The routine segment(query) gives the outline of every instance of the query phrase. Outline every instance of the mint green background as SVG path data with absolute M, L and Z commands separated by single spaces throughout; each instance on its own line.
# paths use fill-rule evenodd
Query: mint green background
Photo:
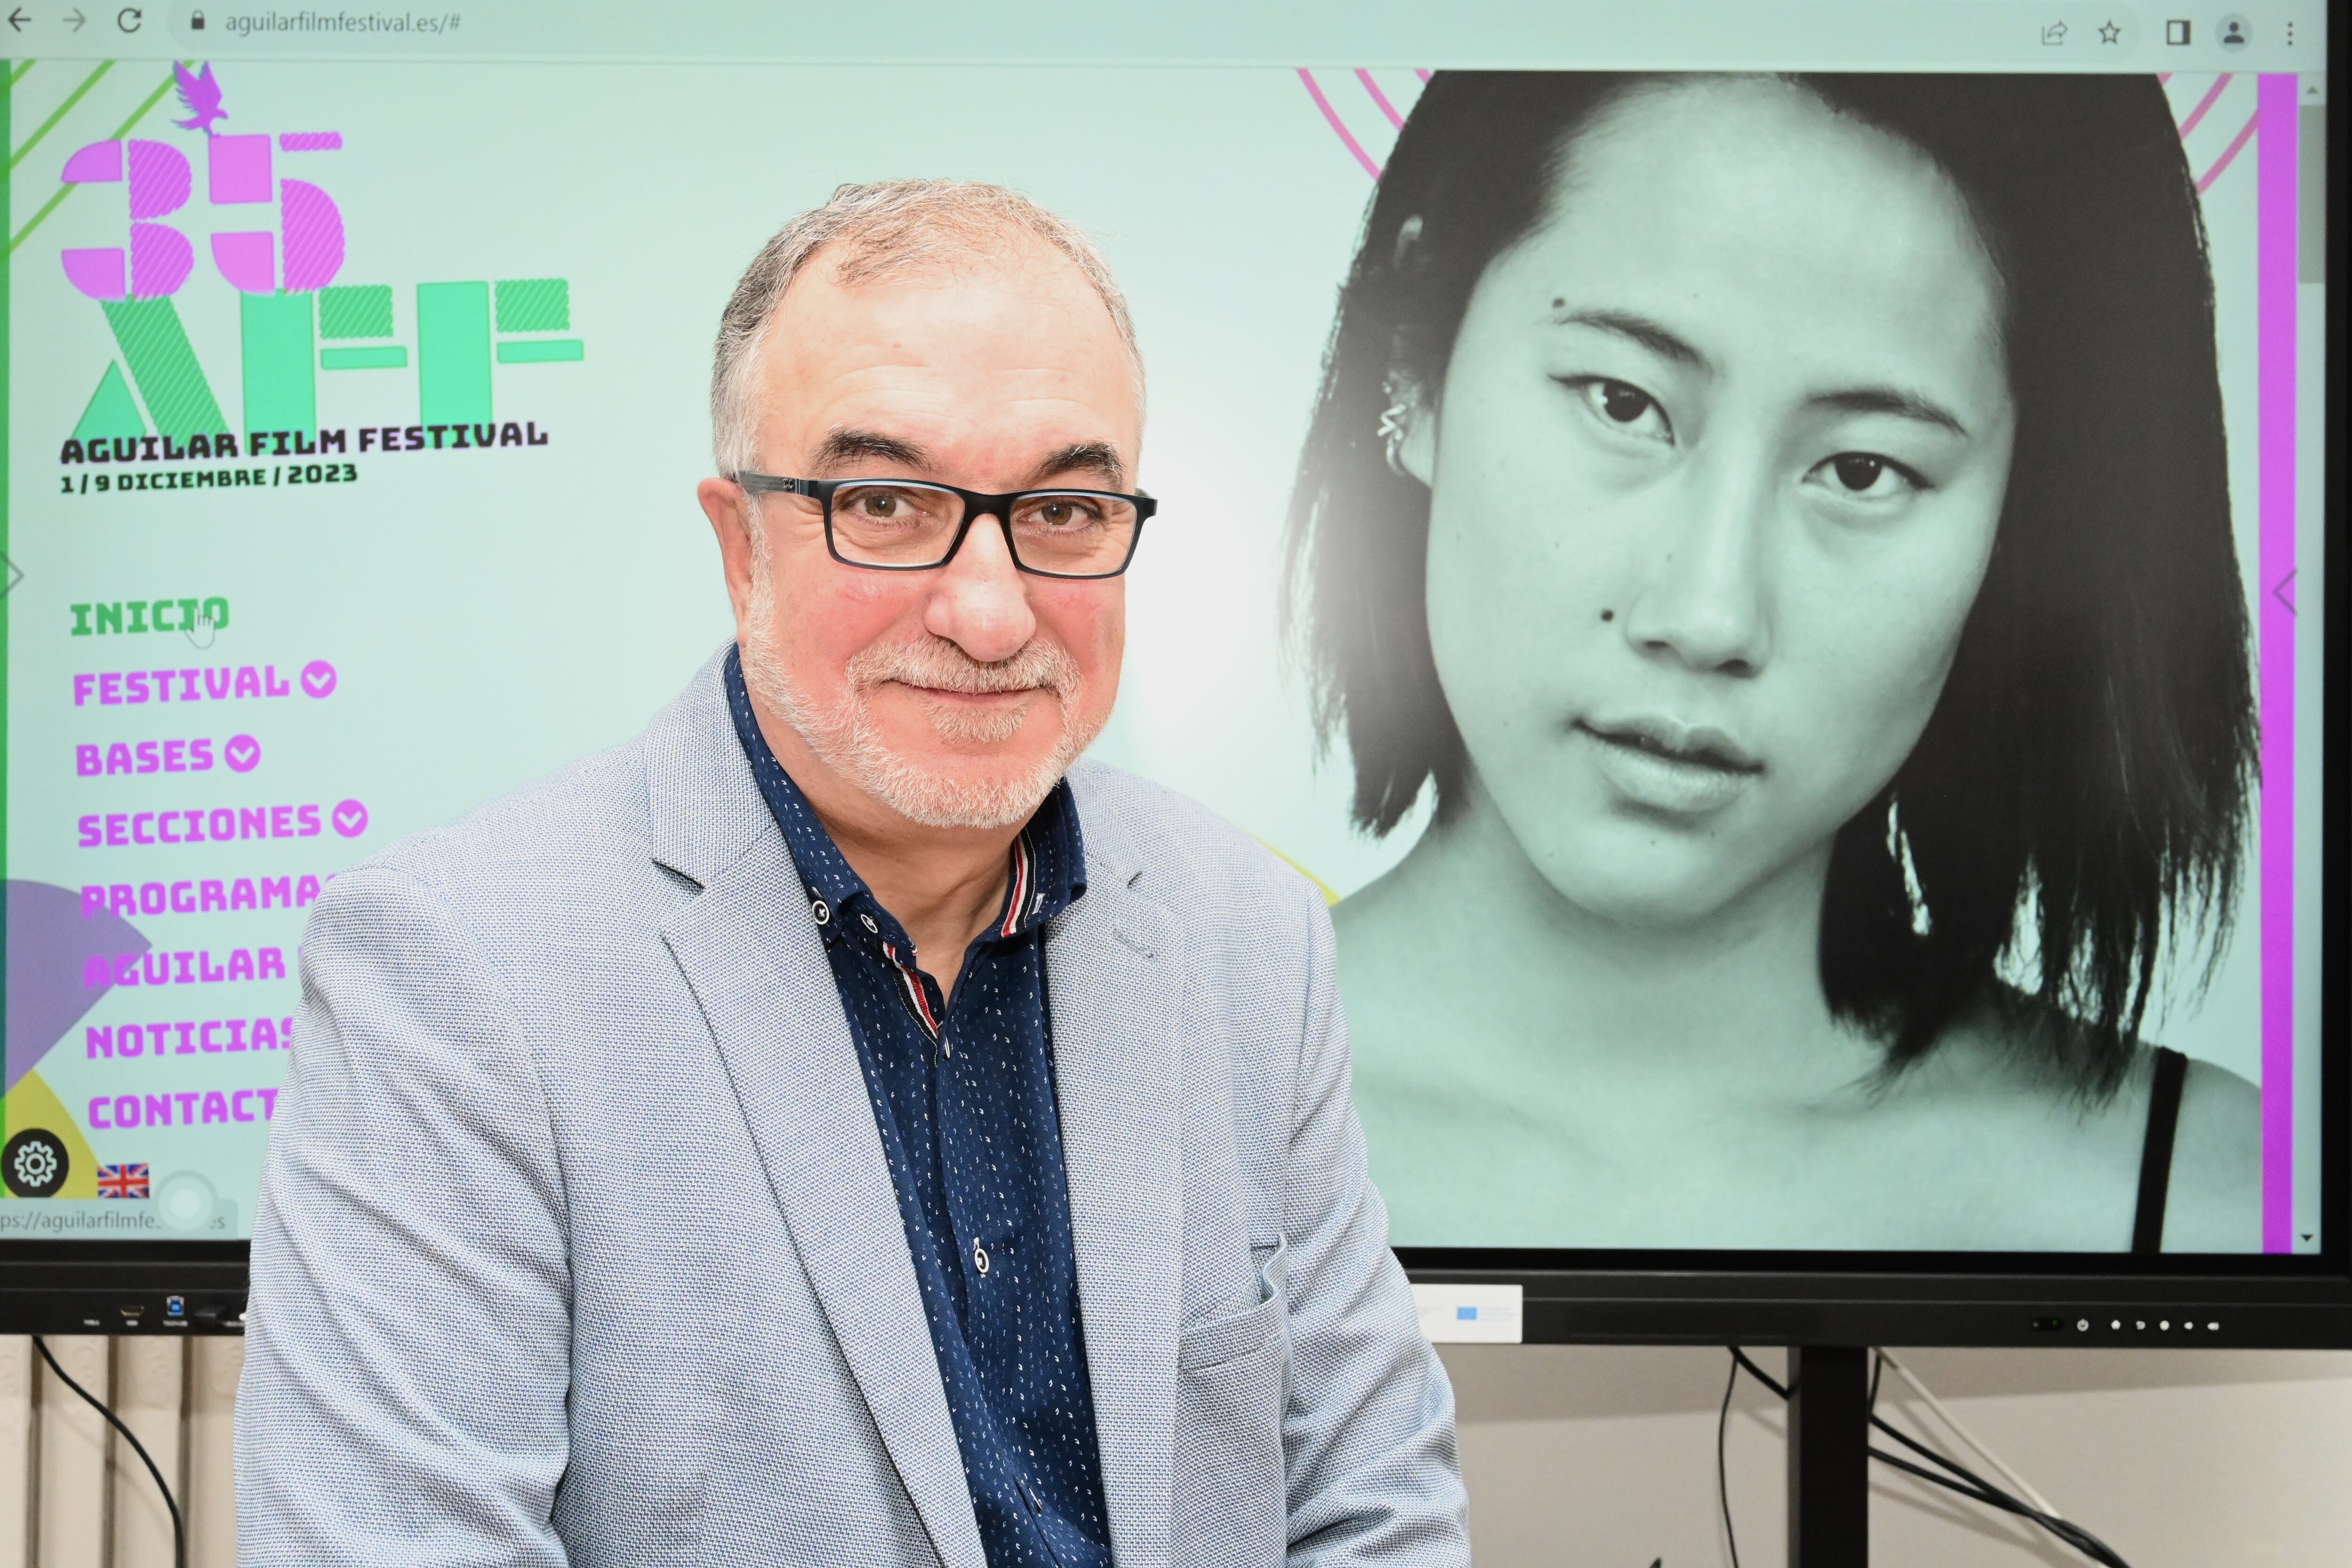
M 1317 766 L 1301 681 L 1276 635 L 1280 528 L 1335 297 L 1371 183 L 1288 70 L 224 64 L 216 68 L 239 129 L 342 131 L 342 152 L 281 155 L 278 172 L 319 183 L 342 206 L 349 254 L 337 285 L 390 285 L 407 368 L 312 377 L 324 426 L 416 423 L 423 377 L 444 419 L 534 420 L 551 444 L 520 450 L 359 455 L 356 486 L 59 497 L 55 456 L 116 351 L 104 312 L 66 286 L 58 248 L 124 243 L 121 187 L 77 191 L 14 257 L 10 552 L 26 574 L 9 615 L 8 874 L 64 883 L 330 871 L 638 728 L 730 632 L 717 559 L 691 487 L 709 468 L 705 406 L 710 333 L 737 273 L 775 226 L 845 180 L 947 174 L 1012 183 L 1097 235 L 1131 297 L 1151 382 L 1141 482 L 1163 499 L 1129 580 L 1129 647 L 1119 709 L 1096 752 L 1204 800 L 1344 894 L 1394 862 L 1417 824 L 1378 843 L 1347 831 L 1345 765 Z M 87 811 L 343 800 L 368 804 L 365 835 L 150 851 L 75 849 L 72 819 Z M 2252 153 L 2210 199 L 2237 507 L 2250 585 L 2253 513 Z M 72 671 L 269 662 L 286 677 L 321 656 L 340 673 L 332 698 L 73 709 Z M 195 154 L 195 196 L 174 218 L 198 252 L 178 313 L 232 427 L 239 428 L 241 305 L 209 264 L 209 231 L 257 225 L 254 208 L 207 209 L 198 141 L 156 111 L 139 131 Z M 59 1097 L 276 1082 L 283 1055 L 86 1062 L 78 1027 L 41 1070 Z M 2159 1034 L 2252 1077 L 2258 1051 L 2252 885 L 2242 935 L 2201 1009 L 2178 998 Z M 258 737 L 265 759 L 253 774 L 78 779 L 73 744 L 240 734 Z M 248 1217 L 263 1134 L 243 1127 L 91 1134 L 99 1157 L 205 1170 Z M 172 637 L 68 638 L 68 601 L 194 594 L 229 597 L 235 623 L 202 653 Z M 488 281 L 565 278 L 576 362 L 494 361 Z M 151 85 L 129 67 L 115 70 L 18 171 L 11 230 L 46 202 L 64 157 L 116 124 Z M 294 987 L 250 984 L 114 993 L 89 1022 L 298 1011 Z M 161 946 L 294 946 L 299 918 L 275 912 L 145 921 Z M 1376 158 L 1393 135 L 1345 71 L 1321 78 Z M 18 88 L 17 123 L 38 121 L 80 73 L 44 67 Z M 1417 85 L 1408 70 L 1381 78 L 1401 108 Z M 2252 78 L 2212 120 L 2251 113 Z M 2184 108 L 2205 84 L 2175 78 Z

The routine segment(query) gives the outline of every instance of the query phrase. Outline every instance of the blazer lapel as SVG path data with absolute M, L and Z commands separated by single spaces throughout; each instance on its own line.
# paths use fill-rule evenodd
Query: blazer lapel
M 664 936 L 706 1016 L 763 1167 L 824 1312 L 937 1554 L 950 1568 L 985 1568 L 983 1550 L 891 1178 L 838 991 L 782 838 L 757 793 L 708 666 L 697 685 L 656 727 L 651 771 L 656 859 L 703 884 L 703 892 L 664 924 Z
M 1122 876 L 1100 875 L 1048 932 L 1047 968 L 1057 1088 L 1084 1328 L 1114 1554 L 1122 1568 L 1162 1568 L 1171 1559 L 1173 1419 L 1182 1253 L 1177 1016 L 1181 956 L 1174 921 L 1164 910 L 1128 893 Z

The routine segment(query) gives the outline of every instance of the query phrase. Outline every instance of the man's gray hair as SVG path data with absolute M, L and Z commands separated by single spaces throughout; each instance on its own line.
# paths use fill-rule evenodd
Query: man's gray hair
M 769 241 L 742 275 L 724 311 L 714 348 L 711 407 L 714 457 L 722 475 L 751 468 L 755 462 L 757 424 L 756 364 L 768 327 L 793 278 L 820 250 L 837 246 L 837 277 L 852 286 L 908 271 L 952 268 L 1001 256 L 1007 236 L 1027 235 L 1048 244 L 1074 263 L 1101 298 L 1128 351 L 1139 405 L 1143 371 L 1129 307 L 1101 253 L 1081 230 L 1015 192 L 994 184 L 961 181 L 910 179 L 837 187 L 826 204 L 798 214 Z

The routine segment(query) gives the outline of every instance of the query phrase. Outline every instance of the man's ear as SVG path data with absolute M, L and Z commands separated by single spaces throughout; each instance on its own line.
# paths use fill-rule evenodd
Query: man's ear
M 749 529 L 759 526 L 757 512 L 749 495 L 730 481 L 714 476 L 700 481 L 697 487 L 697 499 L 710 524 L 719 549 L 728 593 L 740 628 L 748 604 L 751 580 L 751 546 Z

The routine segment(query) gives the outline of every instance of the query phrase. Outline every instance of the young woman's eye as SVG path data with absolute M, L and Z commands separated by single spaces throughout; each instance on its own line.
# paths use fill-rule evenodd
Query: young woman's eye
M 1654 397 L 1632 384 L 1608 378 L 1583 378 L 1569 383 L 1599 420 L 1616 430 L 1654 440 L 1670 441 L 1673 434 L 1664 410 Z
M 1917 474 L 1887 457 L 1865 453 L 1842 453 L 1824 460 L 1814 471 L 1813 476 L 1843 498 L 1862 500 L 1890 499 L 1928 488 Z

